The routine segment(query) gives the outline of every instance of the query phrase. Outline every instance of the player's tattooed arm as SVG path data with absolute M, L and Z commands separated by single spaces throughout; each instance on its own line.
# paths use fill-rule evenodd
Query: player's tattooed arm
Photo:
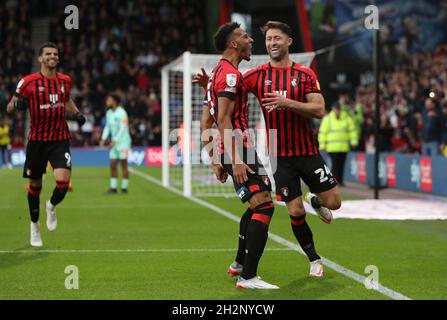
M 219 112 L 218 115 L 218 126 L 220 135 L 223 142 L 224 146 L 225 153 L 229 156 L 232 163 L 233 175 L 233 179 L 240 185 L 244 184 L 248 179 L 247 171 L 248 172 L 253 174 L 254 172 L 251 168 L 242 161 L 239 155 L 238 149 L 236 145 L 236 140 L 233 134 L 233 127 L 231 119 L 234 111 L 235 102 L 229 98 L 225 97 L 218 97 Z
M 290 109 L 291 111 L 307 117 L 320 119 L 324 116 L 325 110 L 325 101 L 323 95 L 319 93 L 309 93 L 305 96 L 307 101 L 305 102 L 301 102 L 289 99 L 278 93 L 272 92 L 274 93 L 266 93 L 264 98 L 262 100 L 263 106 L 270 112 L 274 110 L 279 108 Z
M 214 146 L 213 139 L 217 136 L 215 133 L 215 129 L 213 129 L 213 124 L 214 122 L 209 110 L 208 106 L 204 106 L 202 112 L 200 128 L 201 130 L 201 137 L 202 143 L 207 151 L 211 161 L 212 168 L 217 178 L 221 183 L 225 183 L 228 177 L 228 173 L 225 169 L 215 157 L 217 157 L 217 153 L 214 153 Z

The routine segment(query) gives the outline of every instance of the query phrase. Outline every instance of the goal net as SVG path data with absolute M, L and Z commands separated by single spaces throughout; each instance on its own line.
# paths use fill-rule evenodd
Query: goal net
M 162 68 L 162 143 L 163 155 L 162 178 L 163 186 L 172 187 L 182 191 L 185 196 L 236 196 L 230 176 L 224 185 L 217 180 L 209 164 L 210 160 L 201 142 L 200 131 L 200 120 L 203 107 L 204 91 L 198 84 L 192 84 L 192 77 L 204 67 L 208 75 L 220 59 L 221 55 L 199 54 L 193 54 L 186 52 L 172 62 Z M 249 127 L 255 133 L 254 138 L 259 156 L 268 169 L 268 162 L 266 146 L 265 124 L 259 104 L 255 96 L 249 93 Z M 251 60 L 241 62 L 239 69 L 242 73 L 269 61 L 268 55 L 252 55 Z M 312 53 L 290 54 L 291 59 L 297 63 L 309 66 L 316 54 Z

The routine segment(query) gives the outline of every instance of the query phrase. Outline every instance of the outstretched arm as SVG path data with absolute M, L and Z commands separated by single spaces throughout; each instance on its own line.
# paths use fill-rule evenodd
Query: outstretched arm
M 209 75 L 208 75 L 203 67 L 201 69 L 201 73 L 197 73 L 193 78 L 193 83 L 196 83 L 204 89 L 206 90 L 209 79 Z

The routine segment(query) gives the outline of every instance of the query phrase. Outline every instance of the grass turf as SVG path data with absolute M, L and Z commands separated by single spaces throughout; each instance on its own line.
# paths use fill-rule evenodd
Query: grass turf
M 47 232 L 45 223 L 44 201 L 49 198 L 55 183 L 52 176 L 47 176 L 41 198 L 41 225 L 44 248 L 38 249 L 29 247 L 29 217 L 24 186 L 26 180 L 20 178 L 21 170 L 0 170 L 0 252 L 0 299 L 389 299 L 384 296 L 328 268 L 324 279 L 310 279 L 306 277 L 309 267 L 307 258 L 292 251 L 266 251 L 261 261 L 259 273 L 265 280 L 279 285 L 282 290 L 268 291 L 243 291 L 235 289 L 235 280 L 226 275 L 226 268 L 235 256 L 233 251 L 212 251 L 192 252 L 187 249 L 231 249 L 237 246 L 238 225 L 233 221 L 137 176 L 132 176 L 128 195 L 107 195 L 108 168 L 75 168 L 73 174 L 73 191 L 58 208 L 59 225 L 55 232 Z M 333 224 L 327 226 L 314 216 L 309 216 L 307 220 L 312 230 L 319 253 L 341 265 L 363 275 L 366 266 L 375 264 L 379 269 L 380 283 L 413 299 L 447 299 L 446 271 L 447 221 L 393 221 L 335 220 Z M 295 243 L 286 209 L 277 207 L 270 231 Z M 237 215 L 243 213 L 244 207 L 237 199 L 207 198 L 205 200 Z M 68 265 L 77 265 L 80 275 L 79 290 L 67 290 L 64 285 L 67 275 L 64 271 Z M 174 252 L 134 252 L 135 249 L 181 249 Z M 127 252 L 75 252 L 79 250 L 112 250 L 116 249 L 130 250 Z M 267 249 L 285 248 L 269 239 Z M 139 169 L 140 171 L 159 176 L 159 169 Z M 75 250 L 72 252 L 53 252 L 53 250 Z

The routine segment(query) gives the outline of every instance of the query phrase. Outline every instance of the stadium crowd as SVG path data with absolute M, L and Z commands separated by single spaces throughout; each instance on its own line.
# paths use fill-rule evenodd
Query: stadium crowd
M 447 156 L 447 43 L 438 46 L 432 53 L 424 52 L 413 55 L 411 62 L 396 65 L 394 69 L 388 72 L 384 72 L 380 84 L 381 88 L 379 146 L 380 150 L 386 152 L 421 153 L 427 155 L 443 153 Z M 344 94 L 340 95 L 338 103 L 348 112 L 352 115 L 356 123 L 360 138 L 358 149 L 370 152 L 374 152 L 374 124 L 375 92 L 374 85 L 360 85 L 354 91 L 354 95 Z
M 161 144 L 160 70 L 162 66 L 186 51 L 205 52 L 205 34 L 203 1 L 185 0 L 155 1 L 112 1 L 100 0 L 73 1 L 79 6 L 80 29 L 69 33 L 64 27 L 64 2 L 47 0 L 47 5 L 60 14 L 50 19 L 50 40 L 59 45 L 61 58 L 60 71 L 67 73 L 73 78 L 72 96 L 87 118 L 87 123 L 80 129 L 75 122 L 69 122 L 74 146 L 90 146 L 98 144 L 104 123 L 105 108 L 104 103 L 105 95 L 112 91 L 120 94 L 130 119 L 130 127 L 133 145 L 151 146 Z M 381 110 L 380 151 L 395 151 L 407 153 L 426 153 L 430 150 L 445 150 L 447 143 L 447 44 L 443 44 L 431 53 L 425 52 L 414 55 L 410 63 L 397 65 L 392 71 L 384 73 L 381 83 Z M 35 54 L 31 46 L 31 11 L 27 1 L 21 1 L 18 8 L 7 8 L 3 1 L 0 5 L 0 97 L 1 116 L 5 115 L 4 108 L 21 76 L 31 72 Z M 361 86 L 356 88 L 352 94 L 341 94 L 338 102 L 347 111 L 354 115 L 360 139 L 357 149 L 369 152 L 374 149 L 374 85 Z M 14 146 L 24 146 L 25 126 L 22 113 L 16 113 L 10 121 Z
M 29 4 L 24 0 L 20 5 L 20 10 L 17 8 L 8 8 L 4 0 L 0 5 L 0 107 L 0 117 L 4 117 L 6 112 L 6 104 L 10 101 L 11 95 L 15 90 L 18 83 L 22 75 L 28 74 L 32 67 L 34 56 L 34 51 L 31 46 L 31 14 Z M 13 133 L 13 145 L 19 146 L 23 146 L 25 134 L 25 126 L 22 113 L 15 113 L 14 118 L 9 119 L 10 126 Z

